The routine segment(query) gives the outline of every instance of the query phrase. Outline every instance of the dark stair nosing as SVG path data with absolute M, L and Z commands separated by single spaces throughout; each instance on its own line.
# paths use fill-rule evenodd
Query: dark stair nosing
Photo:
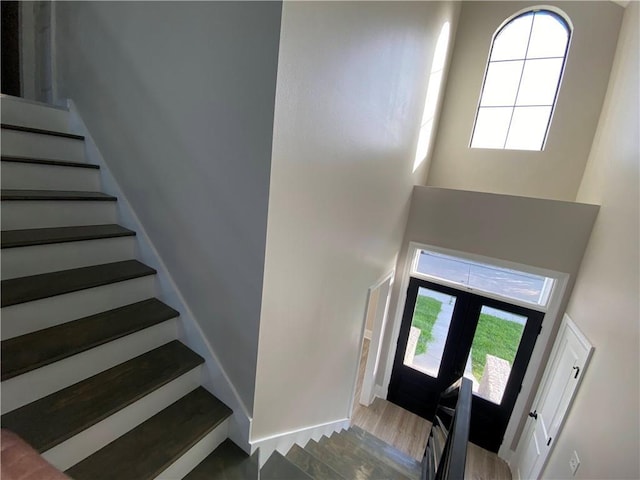
M 41 453 L 53 447 L 126 407 L 203 363 L 204 359 L 181 343 L 175 340 L 82 381 L 5 414 L 0 419 L 3 428 L 8 428 L 20 436 L 35 449 Z
M 2 293 L 1 306 L 4 307 L 64 294 L 155 274 L 156 270 L 136 260 L 127 260 L 118 262 L 78 268 L 4 280 L 0 284 Z
M 116 201 L 117 197 L 100 192 L 76 191 L 45 190 L 2 189 L 0 199 L 4 201 L 93 201 Z
M 104 224 L 102 225 L 74 226 L 70 227 L 59 227 L 13 230 L 7 230 L 0 232 L 0 244 L 1 248 L 10 248 L 61 243 L 89 240 L 93 240 L 129 236 L 135 236 L 136 232 L 116 224 Z
M 223 442 L 210 454 L 183 478 L 183 480 L 258 480 L 259 470 L 256 454 L 250 456 L 228 438 Z
M 276 450 L 272 454 L 260 471 L 260 480 L 314 480 L 310 476 L 295 465 L 289 461 Z
M 285 457 L 291 462 L 310 476 L 315 480 L 349 480 L 346 479 L 328 465 L 295 443 Z
M 421 463 L 417 460 L 362 429 L 352 425 L 349 430 L 341 432 L 342 439 L 349 441 L 382 460 L 390 466 L 398 470 L 405 475 L 411 478 L 419 478 L 421 471 Z
M 0 160 L 4 162 L 17 163 L 54 166 L 69 167 L 74 167 L 92 169 L 100 169 L 100 165 L 92 164 L 59 160 L 39 158 L 25 157 L 1 155 Z
M 232 414 L 232 410 L 201 386 L 194 390 L 141 424 L 64 472 L 76 480 L 100 480 L 123 479 L 152 480 Z
M 66 138 L 78 140 L 83 140 L 86 138 L 84 136 L 80 135 L 57 131 L 52 130 L 29 127 L 18 125 L 2 123 L 0 128 L 11 130 L 32 133 L 41 134 Z
M 0 345 L 2 361 L 0 365 L 2 382 L 6 380 L 117 339 L 179 316 L 178 312 L 157 299 L 153 298 L 101 313 L 2 341 Z

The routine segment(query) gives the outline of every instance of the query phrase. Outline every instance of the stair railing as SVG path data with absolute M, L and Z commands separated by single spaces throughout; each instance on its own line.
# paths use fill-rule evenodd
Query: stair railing
M 470 421 L 472 394 L 472 381 L 463 377 L 456 381 L 441 394 L 434 417 L 422 464 L 422 480 L 463 480 L 464 476 L 470 425 Z M 455 404 L 454 409 L 446 405 Z

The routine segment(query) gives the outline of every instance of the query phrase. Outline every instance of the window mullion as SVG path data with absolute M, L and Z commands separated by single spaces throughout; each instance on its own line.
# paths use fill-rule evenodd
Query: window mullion
M 535 21 L 536 12 L 533 12 L 533 17 L 531 23 L 529 34 L 526 47 L 524 60 L 523 62 L 517 89 L 516 90 L 516 95 L 510 117 L 508 125 L 504 143 L 503 148 L 507 149 L 506 148 L 513 119 L 523 77 L 524 71 L 527 61 L 528 54 L 533 28 Z

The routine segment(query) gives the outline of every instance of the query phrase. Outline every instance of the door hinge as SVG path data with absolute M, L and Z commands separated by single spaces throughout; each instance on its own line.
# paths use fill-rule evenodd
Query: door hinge
M 538 331 L 538 335 L 540 335 L 541 332 L 543 327 L 542 326 L 541 324 Z
M 572 366 L 573 370 L 575 370 L 574 380 L 575 379 L 577 379 L 580 371 L 580 367 L 578 366 Z
M 548 447 L 551 443 L 552 439 L 552 437 L 549 437 L 548 442 L 547 440 L 547 445 Z

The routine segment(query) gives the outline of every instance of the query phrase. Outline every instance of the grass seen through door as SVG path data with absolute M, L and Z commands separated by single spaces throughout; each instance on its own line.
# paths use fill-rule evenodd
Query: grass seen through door
M 478 382 L 482 379 L 487 355 L 491 355 L 506 360 L 512 367 L 524 329 L 524 325 L 514 321 L 508 320 L 481 312 L 472 346 L 472 373 Z M 434 340 L 432 330 L 442 307 L 442 302 L 428 296 L 418 295 L 416 301 L 412 322 L 412 326 L 418 328 L 421 332 L 416 346 L 415 355 L 419 355 L 426 352 L 430 343 Z
M 418 295 L 415 306 L 412 322 L 412 326 L 420 329 L 421 333 L 416 346 L 415 355 L 423 354 L 427 351 L 427 346 L 433 339 L 432 330 L 443 303 L 429 296 Z
M 512 367 L 522 335 L 525 326 L 519 323 L 483 313 L 481 312 L 472 346 L 472 371 L 475 378 L 480 381 L 483 375 L 487 354 L 507 360 Z

